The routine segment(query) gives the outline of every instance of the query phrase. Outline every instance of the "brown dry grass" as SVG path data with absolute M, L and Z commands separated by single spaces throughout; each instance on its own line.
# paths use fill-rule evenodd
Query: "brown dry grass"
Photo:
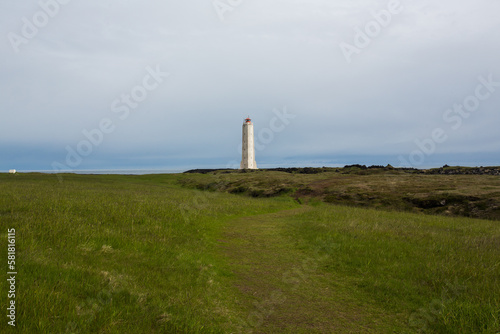
M 488 175 L 441 175 L 410 173 L 399 170 L 388 169 L 374 170 L 334 169 L 317 174 L 304 174 L 262 170 L 245 173 L 236 171 L 230 172 L 214 172 L 207 174 L 186 174 L 180 181 L 184 186 L 205 190 L 244 194 L 255 197 L 270 197 L 288 194 L 301 203 L 320 201 L 327 203 L 405 211 L 500 220 L 500 177 Z

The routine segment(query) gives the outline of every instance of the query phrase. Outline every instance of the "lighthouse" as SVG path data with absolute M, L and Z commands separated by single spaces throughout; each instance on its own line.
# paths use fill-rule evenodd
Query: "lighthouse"
M 249 117 L 244 120 L 242 132 L 243 133 L 242 142 L 242 160 L 240 165 L 240 169 L 257 169 L 257 166 L 255 158 L 254 137 L 254 133 L 253 124 Z

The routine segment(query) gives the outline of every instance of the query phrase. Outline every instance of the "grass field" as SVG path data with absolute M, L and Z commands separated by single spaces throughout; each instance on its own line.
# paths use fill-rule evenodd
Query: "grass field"
M 108 175 L 64 175 L 61 183 L 54 175 L 32 174 L 0 175 L 0 213 L 2 246 L 7 244 L 7 229 L 16 228 L 16 332 L 25 333 L 450 333 L 500 333 L 500 221 L 456 217 L 460 212 L 435 211 L 441 215 L 427 215 L 410 205 L 403 209 L 372 200 L 367 203 L 337 203 L 326 196 L 336 191 L 353 195 L 374 192 L 378 187 L 359 188 L 366 182 L 346 174 L 352 181 L 336 182 L 333 175 L 287 175 L 275 172 L 266 174 L 158 175 L 132 176 Z M 464 185 L 441 178 L 405 181 L 405 176 L 393 175 L 393 198 L 425 196 L 434 190 L 443 193 L 494 199 L 499 186 L 498 177 L 476 176 Z M 7 309 L 7 282 L 2 280 L 2 309 Z M 420 192 L 404 193 L 400 187 L 412 187 L 417 183 L 421 184 Z M 7 268 L 7 246 L 0 252 Z M 9 329 L 6 316 L 0 329 Z M 497 212 L 489 205 L 482 211 Z M 380 200 L 384 191 L 378 186 Z M 383 184 L 376 176 L 373 182 Z

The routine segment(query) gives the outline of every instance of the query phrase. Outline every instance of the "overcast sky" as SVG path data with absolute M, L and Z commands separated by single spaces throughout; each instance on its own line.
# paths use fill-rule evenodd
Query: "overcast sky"
M 478 165 L 500 165 L 500 19 L 500 2 L 496 0 L 419 0 L 217 0 L 163 1 L 59 0 L 23 1 L 1 0 L 0 5 L 0 111 L 0 171 L 15 168 L 22 170 L 137 168 L 170 169 L 239 166 L 242 122 L 249 115 L 255 124 L 258 166 L 334 166 L 355 163 L 405 165 L 417 167 L 440 166 L 444 164 Z

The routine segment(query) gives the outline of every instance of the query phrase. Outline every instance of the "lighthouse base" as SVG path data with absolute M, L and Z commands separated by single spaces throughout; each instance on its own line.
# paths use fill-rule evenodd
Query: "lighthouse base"
M 257 165 L 255 161 L 252 163 L 247 163 L 242 161 L 240 164 L 240 169 L 258 169 Z

